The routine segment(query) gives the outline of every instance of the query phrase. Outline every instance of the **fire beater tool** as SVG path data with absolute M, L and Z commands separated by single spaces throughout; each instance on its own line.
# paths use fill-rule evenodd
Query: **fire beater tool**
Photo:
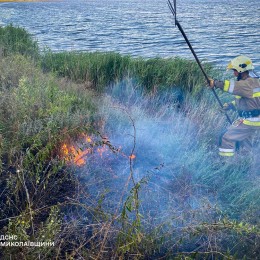
M 176 25 L 184 38 L 190 49 L 194 57 L 202 72 L 208 84 L 210 83 L 210 80 L 205 71 L 193 48 L 182 27 L 177 19 L 177 15 L 176 8 L 177 8 L 176 4 L 176 0 L 173 0 L 173 6 L 170 0 L 168 0 L 168 5 L 174 17 L 175 23 L 175 27 Z M 223 105 L 216 92 L 214 88 L 212 88 L 212 91 L 217 101 L 222 109 L 223 109 Z M 225 115 L 229 123 L 232 124 L 232 122 L 229 116 L 225 110 Z

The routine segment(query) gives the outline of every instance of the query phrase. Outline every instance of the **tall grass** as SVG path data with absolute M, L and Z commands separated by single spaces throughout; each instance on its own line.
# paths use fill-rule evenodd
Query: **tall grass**
M 120 81 L 126 78 L 132 78 L 136 80 L 137 84 L 144 87 L 143 91 L 151 92 L 155 92 L 172 87 L 179 87 L 186 91 L 198 90 L 198 85 L 204 82 L 203 76 L 200 71 L 196 62 L 176 57 L 167 59 L 157 58 L 147 60 L 140 58 L 132 58 L 129 56 L 123 56 L 117 53 L 101 53 L 97 52 L 93 53 L 84 53 L 70 52 L 58 53 L 47 52 L 43 55 L 42 64 L 43 70 L 56 72 L 58 76 L 67 77 L 78 82 L 84 82 L 88 85 L 99 91 L 103 91 L 105 87 Z M 207 71 L 213 70 L 207 63 L 205 66 Z
M 18 242 L 32 241 L 54 241 L 61 227 L 60 205 L 66 201 L 66 196 L 73 196 L 75 189 L 75 178 L 66 167 L 64 160 L 61 156 L 61 147 L 65 140 L 71 140 L 84 132 L 92 133 L 94 131 L 93 120 L 96 108 L 94 102 L 94 94 L 82 85 L 77 85 L 68 80 L 55 78 L 52 74 L 44 74 L 35 59 L 38 52 L 34 52 L 36 47 L 28 33 L 21 29 L 10 26 L 1 29 L 0 49 L 3 50 L 0 62 L 0 143 L 1 169 L 0 180 L 1 194 L 0 233 L 4 235 L 17 236 Z M 0 258 L 25 256 L 33 259 L 37 254 L 50 258 L 56 248 L 1 247 Z
M 85 223 L 91 232 L 95 250 L 91 251 L 89 246 L 81 250 L 94 258 L 130 258 L 143 259 L 148 258 L 185 259 L 241 259 L 245 258 L 254 259 L 259 252 L 259 224 L 256 216 L 259 209 L 258 198 L 260 189 L 259 177 L 253 163 L 258 158 L 256 152 L 249 160 L 239 154 L 232 160 L 221 160 L 217 154 L 217 137 L 227 119 L 217 110 L 217 104 L 214 105 L 210 91 L 205 91 L 199 101 L 187 96 L 180 109 L 176 109 L 178 105 L 171 102 L 175 97 L 173 92 L 166 102 L 161 92 L 156 96 L 139 95 L 136 91 L 136 83 L 130 80 L 120 86 L 115 85 L 116 90 L 112 90 L 113 97 L 106 95 L 100 101 L 101 106 L 99 111 L 104 123 L 103 132 L 114 147 L 121 147 L 115 155 L 110 151 L 102 152 L 102 157 L 97 153 L 90 156 L 87 164 L 78 174 L 83 190 L 87 191 L 87 197 L 81 197 L 81 202 L 77 206 L 80 213 L 75 213 L 75 220 L 71 222 Z M 99 216 L 94 220 L 89 218 L 88 210 L 83 209 L 85 205 L 95 205 Z M 136 156 L 132 161 L 128 160 L 132 152 Z M 128 98 L 120 92 L 129 92 Z
M 133 91 L 128 90 L 130 102 L 122 101 L 120 91 L 113 95 L 114 99 L 106 99 L 102 111 L 106 123 L 105 130 L 113 144 L 121 145 L 122 154 L 129 155 L 134 146 L 136 158 L 133 163 L 133 174 L 135 181 L 134 188 L 137 182 L 141 187 L 139 195 L 140 205 L 138 212 L 142 215 L 140 227 L 136 226 L 135 210 L 132 195 L 126 210 L 128 217 L 126 221 L 123 217 L 123 229 L 119 231 L 119 251 L 133 255 L 138 254 L 140 258 L 150 254 L 151 258 L 166 256 L 172 257 L 182 253 L 196 259 L 226 259 L 241 259 L 245 256 L 252 260 L 259 252 L 259 222 L 256 217 L 259 210 L 259 191 L 260 193 L 258 166 L 259 140 L 253 154 L 244 155 L 238 154 L 233 158 L 224 159 L 219 157 L 217 153 L 217 140 L 223 126 L 227 125 L 225 116 L 217 110 L 218 104 L 214 102 L 210 91 L 205 91 L 199 101 L 193 97 L 187 96 L 182 105 L 181 111 L 176 109 L 177 105 L 171 102 L 174 97 L 165 102 L 164 96 L 160 93 L 155 97 L 140 96 L 135 93 L 136 86 L 129 80 L 128 89 L 132 85 Z M 116 207 L 128 175 L 128 160 L 107 154 L 104 159 L 109 162 L 110 169 L 109 173 L 102 167 L 98 168 L 99 182 L 99 187 L 107 191 L 107 196 L 103 201 L 103 209 L 110 210 Z M 88 182 L 90 194 L 96 195 L 95 187 L 97 180 L 91 180 L 91 172 L 95 166 L 89 165 L 84 171 L 84 179 Z M 250 237 L 253 238 L 253 244 L 249 243 Z M 149 178 L 146 182 L 142 182 L 143 178 Z M 151 251 L 157 247 L 156 253 Z M 130 120 L 129 115 L 135 121 Z
M 90 86 L 92 86 L 96 88 L 100 88 L 110 84 L 116 80 L 122 79 L 127 73 L 130 60 L 130 57 L 122 57 L 121 55 L 114 53 L 109 53 L 105 54 L 101 53 L 78 53 L 74 52 L 70 53 L 69 52 L 57 53 L 47 52 L 43 57 L 42 62 L 42 66 L 44 70 L 56 72 L 59 76 L 66 77 L 78 82 L 84 82 Z

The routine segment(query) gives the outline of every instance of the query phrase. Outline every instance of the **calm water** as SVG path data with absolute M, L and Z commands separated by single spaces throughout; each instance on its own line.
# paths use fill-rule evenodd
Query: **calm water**
M 0 25 L 3 26 L 10 23 L 26 28 L 38 41 L 41 47 L 47 46 L 54 51 L 70 50 L 91 51 L 114 51 L 134 56 L 153 57 L 170 57 L 178 55 L 182 57 L 193 58 L 178 29 L 174 27 L 173 18 L 169 10 L 166 0 L 129 0 L 125 1 L 119 0 L 75 0 L 71 1 L 34 3 L 0 3 Z M 249 55 L 257 67 L 256 71 L 260 72 L 260 42 L 259 38 L 260 20 L 260 13 L 259 0 L 248 0 L 245 5 L 243 0 L 178 0 L 178 19 L 191 42 L 200 59 L 209 61 L 221 66 L 226 64 L 230 59 L 239 54 Z

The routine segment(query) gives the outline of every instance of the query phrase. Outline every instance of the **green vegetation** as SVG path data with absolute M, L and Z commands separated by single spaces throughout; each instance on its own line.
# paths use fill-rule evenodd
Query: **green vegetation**
M 5 27 L 0 27 L 0 47 L 1 45 L 0 52 L 1 56 L 8 56 L 6 55 L 17 53 L 37 59 L 39 56 L 39 48 L 37 42 L 30 37 L 29 33 L 24 29 L 23 28 L 15 27 L 11 25 L 9 25 Z
M 219 161 L 216 155 L 216 137 L 225 123 L 225 118 L 219 113 L 210 93 L 201 87 L 204 80 L 195 62 L 179 58 L 167 59 L 158 58 L 145 60 L 113 53 L 40 52 L 37 44 L 25 30 L 10 25 L 0 29 L 0 154 L 1 158 L 0 187 L 0 236 L 6 238 L 18 237 L 1 243 L 19 243 L 12 246 L 1 246 L 0 259 L 9 259 L 199 259 L 257 259 L 260 253 L 259 199 L 260 191 L 257 157 L 252 156 L 246 159 L 241 155 L 228 162 Z M 89 159 L 83 170 L 72 163 L 74 158 L 85 150 Z M 135 161 L 135 154 L 153 166 L 146 173 Z M 70 149 L 65 156 L 62 146 L 77 144 L 79 148 L 76 152 Z M 55 246 L 23 246 L 29 243 L 55 242 Z M 218 73 L 205 63 L 206 70 L 211 74 Z M 164 161 L 172 163 L 165 169 Z M 163 151 L 164 157 L 157 163 Z M 137 151 L 140 142 L 143 148 Z M 87 142 L 81 141 L 87 136 Z M 223 100 L 229 97 L 221 96 Z
M 145 60 L 141 58 L 134 59 L 129 56 L 123 56 L 117 53 L 85 53 L 69 52 L 57 53 L 47 52 L 43 55 L 42 62 L 42 66 L 45 71 L 49 71 L 56 72 L 58 76 L 65 77 L 77 82 L 83 82 L 97 91 L 102 91 L 110 85 L 120 81 L 127 77 L 135 79 L 137 84 L 143 87 L 145 91 L 147 91 L 155 93 L 160 90 L 178 86 L 185 91 L 191 91 L 203 82 L 203 78 L 195 62 L 178 58 L 171 58 L 167 59 L 157 58 Z M 206 65 L 207 70 L 211 69 L 209 65 Z

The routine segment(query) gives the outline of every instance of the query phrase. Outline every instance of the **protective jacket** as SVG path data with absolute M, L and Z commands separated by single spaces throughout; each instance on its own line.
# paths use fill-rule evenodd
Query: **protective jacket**
M 254 78 L 248 77 L 247 79 L 238 81 L 230 80 L 225 80 L 224 82 L 220 81 L 213 81 L 216 87 L 221 89 L 226 92 L 228 92 L 235 96 L 235 105 L 240 117 L 245 118 L 247 121 L 256 122 L 251 125 L 260 126 L 260 81 L 258 78 Z M 253 121 L 252 118 L 256 118 Z
M 219 88 L 226 92 L 228 92 L 235 96 L 235 106 L 238 111 L 240 118 L 233 123 L 228 129 L 226 133 L 223 135 L 220 147 L 219 148 L 219 154 L 222 156 L 233 156 L 236 148 L 236 143 L 239 142 L 241 146 L 248 150 L 252 148 L 252 138 L 256 131 L 260 131 L 260 82 L 258 78 L 253 78 L 249 77 L 238 81 L 231 80 L 219 81 L 214 81 L 215 88 Z

